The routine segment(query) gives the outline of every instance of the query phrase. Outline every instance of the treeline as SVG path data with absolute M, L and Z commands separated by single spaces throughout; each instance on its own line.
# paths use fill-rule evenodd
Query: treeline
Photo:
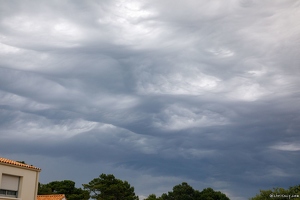
M 65 194 L 67 200 L 89 200 L 90 196 L 90 195 L 89 191 L 78 188 L 75 187 L 75 182 L 70 180 L 65 180 L 61 181 L 54 181 L 47 184 L 43 184 L 39 183 L 38 188 L 38 195 L 57 194 Z
M 185 182 L 182 183 L 173 187 L 173 190 L 167 193 L 162 194 L 161 197 L 156 197 L 155 193 L 150 195 L 144 200 L 229 200 L 229 198 L 224 194 L 219 191 L 215 191 L 211 188 L 207 188 L 201 191 L 201 192 L 192 188 L 190 185 Z
M 254 197 L 249 200 L 267 200 L 271 199 L 276 200 L 286 200 L 290 199 L 295 200 L 300 200 L 300 185 L 295 185 L 297 186 L 293 186 L 287 189 L 281 188 L 275 188 L 268 190 L 260 190 L 260 193 L 258 194 Z
M 87 184 L 83 184 L 83 188 L 75 188 L 75 182 L 70 180 L 56 181 L 51 182 L 46 184 L 39 183 L 38 192 L 39 195 L 48 194 L 65 194 L 67 199 L 68 200 L 88 200 L 91 198 L 97 200 L 139 200 L 138 196 L 135 194 L 134 189 L 128 182 L 116 178 L 111 174 L 102 174 L 98 177 L 93 179 Z M 211 188 L 207 188 L 202 190 L 201 192 L 192 188 L 188 183 L 184 182 L 180 184 L 173 187 L 172 191 L 165 193 L 160 196 L 156 196 L 155 194 L 150 194 L 145 200 L 229 200 L 229 198 L 223 193 L 219 191 L 215 191 Z M 250 200 L 261 200 L 272 199 L 276 198 L 276 200 L 287 199 L 287 196 L 283 195 L 289 195 L 290 199 L 298 200 L 300 195 L 300 185 L 289 188 L 288 190 L 280 188 L 276 188 L 272 190 L 261 190 L 259 194 L 258 194 Z

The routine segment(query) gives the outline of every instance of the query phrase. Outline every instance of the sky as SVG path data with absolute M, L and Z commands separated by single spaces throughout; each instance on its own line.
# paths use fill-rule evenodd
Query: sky
M 55 0 L 51 1 L 25 0 L 0 0 L 0 156 L 15 160 L 21 160 L 41 168 L 40 183 L 46 183 L 58 180 L 74 180 L 78 188 L 103 173 L 114 174 L 116 178 L 128 181 L 135 189 L 136 194 L 142 199 L 152 193 L 159 195 L 172 190 L 173 186 L 187 181 L 197 191 L 209 187 L 224 193 L 233 200 L 245 200 L 256 195 L 260 189 L 285 188 L 299 184 L 300 174 L 300 28 L 300 1 L 290 0 L 227 0 L 147 0 L 85 0 Z

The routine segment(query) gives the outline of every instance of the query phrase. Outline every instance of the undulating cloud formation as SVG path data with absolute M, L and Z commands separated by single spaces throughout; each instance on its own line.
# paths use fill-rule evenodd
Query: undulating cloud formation
M 131 0 L 75 1 L 67 0 L 41 1 L 35 0 L 11 1 L 0 1 L 0 156 L 27 162 L 42 168 L 40 182 L 45 183 L 56 180 L 72 179 L 79 186 L 88 182 L 102 173 L 112 173 L 118 178 L 129 181 L 141 198 L 153 193 L 158 195 L 171 190 L 173 186 L 185 181 L 200 191 L 208 186 L 221 191 L 233 199 L 248 199 L 263 189 L 278 187 L 288 187 L 299 183 L 300 173 L 300 31 L 300 2 L 293 0 L 228 0 L 186 0 L 143 1 Z

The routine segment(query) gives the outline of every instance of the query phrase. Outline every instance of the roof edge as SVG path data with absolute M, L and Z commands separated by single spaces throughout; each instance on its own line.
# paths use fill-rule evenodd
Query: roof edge
M 31 165 L 20 163 L 16 161 L 8 159 L 1 157 L 0 158 L 0 164 L 1 164 L 14 167 L 25 169 L 31 170 L 39 172 L 41 171 L 41 168 L 36 167 Z

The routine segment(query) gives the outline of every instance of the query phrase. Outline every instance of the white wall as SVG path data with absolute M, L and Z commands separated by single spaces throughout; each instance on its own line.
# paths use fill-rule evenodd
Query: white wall
M 18 176 L 20 177 L 20 181 L 18 194 L 18 198 L 14 198 L 2 196 L 0 196 L 0 200 L 10 200 L 14 199 L 27 200 L 36 200 L 38 185 L 39 175 L 39 171 L 38 171 L 31 169 L 27 169 L 19 167 L 16 166 L 16 167 L 0 163 L 0 190 L 1 188 L 1 184 L 2 174 L 6 174 L 11 175 Z

